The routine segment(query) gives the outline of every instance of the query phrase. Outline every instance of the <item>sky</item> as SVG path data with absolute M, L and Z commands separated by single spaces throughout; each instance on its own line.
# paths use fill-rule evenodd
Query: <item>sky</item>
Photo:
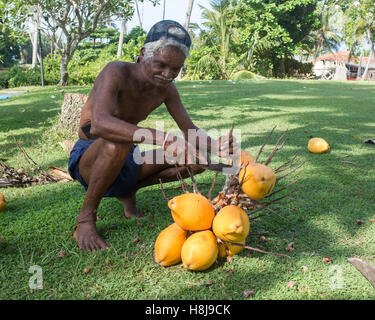
M 144 3 L 139 3 L 139 9 L 143 25 L 143 28 L 147 33 L 151 27 L 157 22 L 163 19 L 163 6 L 164 0 L 160 0 L 160 4 L 155 7 L 147 0 L 144 0 Z M 188 3 L 188 0 L 165 0 L 165 19 L 174 20 L 178 22 L 182 25 L 184 25 Z M 200 5 L 210 8 L 209 0 L 195 0 L 193 6 L 190 22 L 195 23 L 201 24 L 203 21 L 201 17 L 201 10 L 199 6 Z M 139 26 L 139 21 L 137 13 L 135 12 L 132 20 L 128 22 L 127 27 L 129 31 L 136 26 Z

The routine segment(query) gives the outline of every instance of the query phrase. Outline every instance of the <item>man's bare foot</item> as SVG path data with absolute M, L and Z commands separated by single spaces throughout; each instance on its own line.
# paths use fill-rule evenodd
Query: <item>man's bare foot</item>
M 77 225 L 76 229 L 73 236 L 77 241 L 79 248 L 85 251 L 92 251 L 109 248 L 109 246 L 102 240 L 98 234 L 96 227 L 96 222 L 85 222 Z
M 127 218 L 132 218 L 134 217 L 139 218 L 143 218 L 145 215 L 143 211 L 139 210 L 136 206 L 136 200 L 135 193 L 131 193 L 133 194 L 131 196 L 118 198 L 124 205 L 124 216 Z
M 144 212 L 140 210 L 137 208 L 136 207 L 134 211 L 125 210 L 125 207 L 124 210 L 124 216 L 127 218 L 133 218 L 133 217 L 137 218 L 141 218 L 145 217 L 145 216 Z

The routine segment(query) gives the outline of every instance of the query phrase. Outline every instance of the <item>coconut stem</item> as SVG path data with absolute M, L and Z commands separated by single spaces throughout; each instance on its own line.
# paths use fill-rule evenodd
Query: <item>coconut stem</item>
M 255 162 L 258 162 L 258 160 L 263 150 L 263 149 L 267 143 L 270 137 L 273 133 L 273 132 L 277 126 L 277 124 L 271 131 L 265 140 L 260 149 L 255 160 Z
M 238 243 L 230 242 L 226 242 L 232 245 L 241 246 L 246 249 L 262 253 L 267 254 L 275 255 L 279 257 L 281 257 L 292 258 L 289 256 L 284 254 L 269 252 L 266 251 L 261 249 L 252 247 Z
M 189 193 L 189 191 L 187 187 L 185 186 L 187 185 L 181 175 L 178 169 L 178 167 L 179 166 L 175 165 L 176 170 L 176 174 L 179 181 L 182 189 L 185 193 Z
M 275 168 L 274 172 L 277 173 L 284 171 L 294 165 L 299 161 L 295 159 L 297 159 L 298 158 L 296 154 L 293 158 L 286 162 L 276 169 Z
M 162 181 L 163 180 L 159 179 L 160 184 L 162 193 L 164 198 L 168 203 L 169 201 L 169 200 L 166 194 L 163 186 Z
M 218 172 L 216 172 L 210 188 L 208 194 L 208 200 L 211 201 L 212 196 L 212 192 L 215 186 L 217 180 Z
M 267 196 L 270 197 L 278 193 L 283 190 L 284 190 L 300 181 L 302 179 L 300 178 L 299 178 L 285 186 L 279 189 L 274 191 L 270 194 Z
M 186 169 L 188 172 L 192 181 L 193 189 L 194 193 L 198 194 L 202 194 L 201 193 L 198 189 L 197 184 L 194 178 L 194 175 L 192 170 L 190 170 L 189 166 L 186 166 Z
M 288 172 L 282 176 L 278 177 L 277 178 L 278 181 L 284 178 L 290 174 L 294 172 L 302 166 L 306 161 L 303 161 L 302 163 L 292 169 Z
M 276 153 L 278 151 L 282 149 L 285 144 L 285 143 L 287 139 L 285 139 L 281 144 L 279 148 L 279 144 L 282 138 L 287 134 L 288 130 L 286 130 L 280 137 L 277 142 L 274 149 L 269 156 L 265 163 L 265 165 L 267 165 L 269 164 Z

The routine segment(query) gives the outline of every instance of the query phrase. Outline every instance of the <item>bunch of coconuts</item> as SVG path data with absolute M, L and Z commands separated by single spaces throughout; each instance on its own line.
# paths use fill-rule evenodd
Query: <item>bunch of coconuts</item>
M 211 267 L 217 259 L 236 254 L 243 250 L 250 228 L 250 222 L 248 214 L 238 205 L 230 204 L 217 207 L 215 201 L 211 201 L 199 193 L 187 193 L 176 196 L 168 201 L 174 223 L 162 230 L 155 241 L 154 252 L 155 262 L 165 267 L 177 264 L 181 262 L 184 268 L 196 271 L 202 271 Z M 242 181 L 241 187 L 243 192 L 251 199 L 256 200 L 263 198 L 271 193 L 276 183 L 276 175 L 270 167 L 254 162 L 254 158 L 247 151 L 241 151 L 241 163 L 246 162 L 246 166 L 242 166 L 237 179 Z

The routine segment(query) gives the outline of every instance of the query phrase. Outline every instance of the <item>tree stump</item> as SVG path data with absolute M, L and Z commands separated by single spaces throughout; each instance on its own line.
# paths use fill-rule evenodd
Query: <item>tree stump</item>
M 81 113 L 82 109 L 87 99 L 87 96 L 77 93 L 66 93 L 64 96 L 64 101 L 62 105 L 61 114 L 59 121 L 58 128 L 60 130 L 68 130 L 72 132 L 77 133 L 79 128 Z

